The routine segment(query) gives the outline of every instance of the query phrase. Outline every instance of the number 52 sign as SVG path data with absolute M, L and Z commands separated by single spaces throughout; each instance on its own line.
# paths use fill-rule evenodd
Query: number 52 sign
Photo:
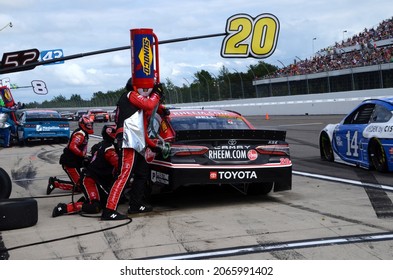
M 277 43 L 279 31 L 279 21 L 273 14 L 262 14 L 254 18 L 246 14 L 237 14 L 227 19 L 226 30 L 227 34 L 223 41 L 221 51 L 221 56 L 225 58 L 237 58 L 254 57 L 260 59 L 269 57 L 275 50 Z

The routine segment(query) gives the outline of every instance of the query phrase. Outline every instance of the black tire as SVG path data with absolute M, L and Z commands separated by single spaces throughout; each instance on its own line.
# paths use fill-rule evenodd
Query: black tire
M 332 146 L 331 144 L 330 139 L 326 133 L 322 133 L 320 137 L 320 151 L 321 159 L 324 160 L 332 162 L 334 161 L 334 156 Z
M 5 230 L 9 230 L 23 228 L 32 226 L 36 224 L 38 220 L 38 212 L 37 201 L 31 198 L 16 198 L 14 199 L 8 199 L 0 200 L 0 231 Z
M 274 184 L 273 182 L 266 182 L 264 183 L 250 183 L 248 188 L 247 195 L 266 195 L 271 192 L 272 189 Z
M 375 139 L 370 142 L 369 147 L 369 154 L 370 162 L 375 169 L 380 172 L 384 173 L 388 171 L 387 158 L 384 150 L 382 145 L 379 140 Z
M 10 196 L 12 188 L 12 183 L 10 178 L 7 172 L 2 168 L 0 168 L 0 199 L 6 199 Z

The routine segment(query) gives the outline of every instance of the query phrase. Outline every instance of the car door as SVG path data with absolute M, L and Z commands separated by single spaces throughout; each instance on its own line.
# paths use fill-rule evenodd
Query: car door
M 365 153 L 368 153 L 364 148 L 368 145 L 364 145 L 365 140 L 363 136 L 363 132 L 366 126 L 368 125 L 375 106 L 376 104 L 368 103 L 360 106 L 344 119 L 342 123 L 336 127 L 334 134 L 333 141 L 333 147 L 335 151 L 340 157 L 343 161 L 353 164 L 357 164 L 362 161 Z

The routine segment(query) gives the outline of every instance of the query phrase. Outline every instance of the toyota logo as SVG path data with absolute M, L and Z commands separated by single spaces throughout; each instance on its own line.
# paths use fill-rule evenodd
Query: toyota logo
M 236 145 L 237 141 L 234 139 L 230 139 L 228 142 L 228 144 L 232 146 L 235 145 Z

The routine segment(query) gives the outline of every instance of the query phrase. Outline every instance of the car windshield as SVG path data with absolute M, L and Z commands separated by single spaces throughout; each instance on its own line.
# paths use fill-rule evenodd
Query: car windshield
M 242 118 L 238 117 L 223 115 L 225 116 L 204 116 L 180 117 L 172 118 L 170 122 L 172 126 L 175 130 L 197 130 L 218 129 L 230 130 L 235 129 L 250 129 L 250 127 L 244 122 Z
M 38 112 L 30 112 L 26 113 L 26 120 L 28 121 L 47 120 L 62 120 L 61 115 L 57 112 L 53 112 L 49 111 L 45 112 L 44 111 L 40 112 L 36 111 Z

